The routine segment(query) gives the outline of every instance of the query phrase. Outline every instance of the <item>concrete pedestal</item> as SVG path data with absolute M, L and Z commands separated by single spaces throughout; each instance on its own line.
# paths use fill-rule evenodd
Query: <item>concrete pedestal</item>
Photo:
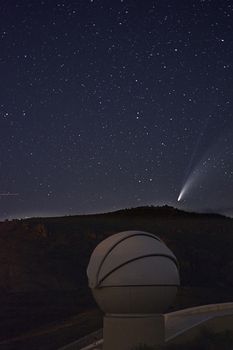
M 165 337 L 164 318 L 163 314 L 146 314 L 148 315 L 128 314 L 112 314 L 104 316 L 104 328 L 103 333 L 104 343 L 103 350 L 131 350 L 135 349 L 141 345 L 146 345 L 151 347 L 156 346 L 163 345 Z

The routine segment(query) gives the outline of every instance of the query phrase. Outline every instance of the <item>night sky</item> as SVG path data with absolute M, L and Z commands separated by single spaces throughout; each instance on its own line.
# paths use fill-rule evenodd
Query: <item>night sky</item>
M 171 205 L 188 210 L 217 212 L 233 214 L 233 1 L 129 0 L 79 0 L 74 1 L 34 0 L 1 0 L 0 5 L 1 20 L 0 25 L 1 44 L 0 49 L 0 135 L 1 139 L 0 158 L 0 219 L 6 218 L 94 213 L 144 205 Z

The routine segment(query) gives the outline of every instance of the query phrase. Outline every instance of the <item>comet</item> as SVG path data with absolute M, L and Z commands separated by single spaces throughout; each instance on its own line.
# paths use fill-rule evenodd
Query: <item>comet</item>
M 184 198 L 187 194 L 198 182 L 199 179 L 204 176 L 204 173 L 202 168 L 200 168 L 200 164 L 198 164 L 198 165 L 191 173 L 185 182 L 181 190 L 177 199 L 178 203 L 179 202 L 184 199 Z
M 189 178 L 182 188 L 179 194 L 177 201 L 180 202 L 183 198 L 191 184 L 189 180 Z
M 213 134 L 213 126 L 211 129 L 211 123 L 212 113 L 207 118 L 204 125 L 203 129 L 201 130 L 192 154 L 191 153 L 190 161 L 188 164 L 185 176 L 185 181 L 184 181 L 177 200 L 179 202 L 183 200 L 186 196 L 196 188 L 197 190 L 199 189 L 198 184 L 212 174 L 215 169 L 218 169 L 218 163 L 221 162 L 221 158 L 225 155 L 224 157 L 229 153 L 228 146 L 229 142 L 227 141 L 232 139 L 232 121 L 226 122 L 222 129 L 214 133 L 214 138 L 212 137 L 212 142 L 206 148 L 205 143 L 206 140 L 205 135 L 207 130 L 211 130 Z M 202 150 L 202 156 L 198 158 L 199 151 L 205 147 L 204 153 Z M 227 161 L 230 162 L 231 160 Z
M 181 201 L 182 195 L 182 190 L 179 195 L 177 200 L 178 202 Z

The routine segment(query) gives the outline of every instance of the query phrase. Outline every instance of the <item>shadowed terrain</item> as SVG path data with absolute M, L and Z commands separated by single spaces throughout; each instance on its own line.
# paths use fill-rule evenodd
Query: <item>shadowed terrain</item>
M 95 311 L 95 306 L 87 286 L 86 269 L 91 252 L 98 243 L 106 237 L 123 230 L 142 230 L 154 233 L 163 239 L 168 246 L 176 255 L 180 264 L 181 283 L 182 285 L 175 303 L 171 309 L 202 304 L 228 301 L 232 301 L 233 281 L 233 259 L 232 255 L 233 247 L 233 220 L 220 215 L 187 213 L 167 206 L 162 207 L 145 207 L 123 210 L 113 213 L 94 215 L 60 217 L 54 218 L 35 218 L 23 220 L 7 221 L 0 223 L 0 296 L 1 301 L 0 320 L 0 344 L 4 341 L 4 349 L 12 349 L 16 348 L 8 341 L 16 337 L 23 337 L 17 344 L 17 349 L 24 348 L 29 343 L 31 349 L 39 349 L 40 342 L 43 349 L 52 349 L 85 334 L 101 327 L 101 314 Z M 60 332 L 56 333 L 57 326 Z

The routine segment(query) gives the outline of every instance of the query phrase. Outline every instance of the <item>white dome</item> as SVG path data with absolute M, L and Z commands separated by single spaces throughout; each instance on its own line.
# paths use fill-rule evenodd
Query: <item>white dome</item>
M 114 235 L 104 240 L 96 247 L 91 256 L 87 271 L 89 285 L 97 302 L 103 311 L 109 313 L 149 313 L 162 312 L 169 306 L 175 295 L 179 284 L 179 275 L 177 267 L 177 261 L 174 255 L 160 239 L 154 235 L 149 233 L 138 231 L 126 231 Z

